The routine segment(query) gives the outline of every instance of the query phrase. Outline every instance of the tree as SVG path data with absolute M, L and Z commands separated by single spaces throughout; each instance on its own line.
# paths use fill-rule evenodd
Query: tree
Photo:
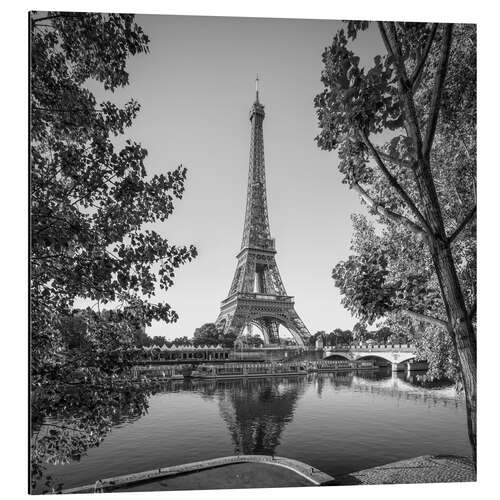
M 260 347 L 264 344 L 263 339 L 260 334 L 255 334 L 247 333 L 246 335 L 242 335 L 240 338 L 242 342 L 243 345 L 254 347 Z
M 369 334 L 367 330 L 366 324 L 362 322 L 357 322 L 354 326 L 352 331 L 354 340 L 357 342 L 362 342 L 366 341 L 369 337 Z
M 146 334 L 145 327 L 143 326 L 139 326 L 134 330 L 133 334 L 134 340 L 134 344 L 138 347 L 142 347 L 149 346 L 151 342 L 151 338 Z
M 354 341 L 353 334 L 350 330 L 343 330 L 337 327 L 334 331 L 329 334 L 329 339 L 328 344 L 331 345 L 339 345 L 337 344 L 343 345 L 350 344 Z
M 220 343 L 220 332 L 214 323 L 205 323 L 200 327 L 196 329 L 193 335 L 193 341 L 194 345 L 204 345 L 215 346 Z
M 422 242 L 415 242 L 406 232 L 396 225 L 382 226 L 380 231 L 376 231 L 375 225 L 367 220 L 365 216 L 355 215 L 352 218 L 354 230 L 351 245 L 352 254 L 347 261 L 339 262 L 335 267 L 333 273 L 336 283 L 343 295 L 342 302 L 346 308 L 364 321 L 371 322 L 378 318 L 373 312 L 378 309 L 386 309 L 383 328 L 390 329 L 390 334 L 378 342 L 404 343 L 409 341 L 415 345 L 418 359 L 426 359 L 429 363 L 428 378 L 446 378 L 457 380 L 457 360 L 449 335 L 440 327 L 433 324 L 414 320 L 406 311 L 426 311 L 436 315 L 442 314 L 443 307 L 438 284 L 428 253 Z M 370 262 L 376 262 L 372 267 Z
M 400 340 L 398 336 L 393 334 L 393 332 L 387 326 L 383 326 L 378 329 L 372 333 L 372 337 L 377 343 L 381 344 L 385 344 L 389 342 L 389 340 Z M 401 343 L 400 341 L 396 343 Z M 403 340 L 407 340 L 405 339 L 400 339 Z
M 164 345 L 168 346 L 175 342 L 169 342 L 166 338 L 165 336 L 155 336 L 149 339 L 148 345 L 152 346 L 155 345 L 160 347 Z
M 30 289 L 31 323 L 30 333 L 31 441 L 32 488 L 43 476 L 43 462 L 63 462 L 80 457 L 89 446 L 97 445 L 122 414 L 139 415 L 146 410 L 150 389 L 129 378 L 128 374 L 138 355 L 133 334 L 154 320 L 176 322 L 177 315 L 168 304 L 151 302 L 155 293 L 172 285 L 176 268 L 196 257 L 196 248 L 172 245 L 154 230 L 144 229 L 143 225 L 164 221 L 173 213 L 174 200 L 182 197 L 187 170 L 181 166 L 171 172 L 148 177 L 145 166 L 147 151 L 138 143 L 121 137 L 139 112 L 140 105 L 132 99 L 121 109 L 108 100 L 99 104 L 86 83 L 91 81 L 109 91 L 128 84 L 127 57 L 148 52 L 148 38 L 130 15 L 51 12 L 30 15 L 30 146 L 31 228 Z M 90 306 L 80 311 L 75 324 L 74 304 L 77 299 L 86 301 Z M 76 329 L 68 342 L 68 322 L 73 322 Z M 99 313 L 106 303 L 115 308 L 106 315 Z M 48 480 L 46 488 L 57 487 Z
M 369 323 L 389 313 L 404 315 L 418 322 L 426 322 L 445 332 L 451 342 L 459 367 L 467 405 L 469 434 L 475 463 L 476 443 L 475 217 L 476 39 L 475 27 L 466 25 L 382 22 L 376 23 L 388 54 L 375 56 L 373 67 L 366 71 L 360 67 L 360 59 L 348 48 L 348 42 L 369 27 L 369 22 L 347 22 L 347 32 L 341 28 L 323 55 L 324 68 L 322 79 L 325 89 L 314 99 L 321 131 L 317 139 L 319 147 L 326 150 L 338 150 L 343 181 L 356 191 L 388 234 L 397 236 L 400 247 L 409 254 L 415 252 L 420 260 L 429 264 L 400 282 L 392 279 L 390 256 L 391 245 L 375 244 L 372 255 L 362 251 L 337 266 L 333 275 L 344 294 L 345 303 Z
M 237 335 L 230 332 L 225 335 L 218 329 L 214 323 L 206 323 L 196 329 L 193 335 L 193 343 L 196 345 L 209 345 L 215 346 L 219 344 L 227 348 L 233 348 Z
M 249 346 L 257 347 L 261 347 L 264 343 L 263 339 L 260 335 L 256 334 L 252 335 L 248 335 L 246 338 L 246 341 Z
M 309 346 L 314 347 L 317 339 L 317 332 L 309 337 L 307 342 Z
M 191 339 L 190 339 L 186 336 L 182 336 L 184 337 L 177 337 L 172 340 L 171 345 L 181 346 L 186 345 L 191 345 L 192 343 Z

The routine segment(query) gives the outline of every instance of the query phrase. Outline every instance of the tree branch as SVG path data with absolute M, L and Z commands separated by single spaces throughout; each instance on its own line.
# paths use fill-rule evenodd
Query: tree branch
M 88 432 L 74 427 L 56 424 L 50 423 L 42 423 L 41 422 L 40 427 L 46 426 L 44 427 L 54 427 L 69 430 L 85 434 Z
M 472 321 L 474 316 L 475 316 L 477 309 L 477 299 L 475 299 L 468 313 L 468 317 L 469 321 Z
M 378 20 L 377 24 L 379 28 L 380 33 L 387 50 L 388 54 L 392 57 L 394 57 L 394 52 L 388 38 L 384 23 Z
M 37 24 L 33 26 L 36 28 L 47 28 L 54 29 L 56 28 L 52 25 L 48 24 Z
M 89 196 L 95 191 L 96 187 L 91 187 L 84 195 L 71 202 L 67 208 L 71 208 L 77 203 L 83 200 Z M 54 226 L 54 223 L 49 223 L 36 231 L 34 234 L 37 236 L 44 231 Z M 76 188 L 82 184 L 76 182 L 69 190 L 68 192 L 64 193 L 64 198 L 70 199 L 68 198 Z M 101 183 L 101 186 L 105 186 L 107 182 L 109 182 L 119 174 L 116 172 Z
M 361 138 L 370 151 L 380 169 L 383 173 L 391 185 L 396 191 L 416 217 L 427 233 L 431 234 L 431 231 L 426 221 L 410 197 L 387 168 L 381 158 L 378 152 L 370 141 L 366 134 L 362 131 L 360 131 Z
M 446 24 L 444 30 L 439 63 L 436 73 L 434 86 L 431 101 L 428 124 L 425 137 L 423 144 L 423 154 L 425 158 L 429 159 L 440 110 L 442 93 L 447 72 L 449 56 L 452 38 L 453 24 Z
M 76 14 L 66 13 L 62 13 L 54 15 L 53 15 L 37 18 L 33 18 L 31 19 L 33 26 L 37 23 L 42 21 L 49 20 L 62 17 L 81 17 L 83 13 Z
M 103 113 L 106 111 L 93 108 L 86 109 L 84 108 L 67 108 L 63 109 L 59 108 L 47 108 L 35 106 L 32 106 L 32 110 L 43 111 L 50 113 L 75 113 L 79 112 L 91 114 L 92 113 Z
M 373 200 L 369 195 L 357 182 L 354 182 L 349 186 L 356 191 L 367 204 L 371 208 L 381 215 L 387 217 L 395 222 L 402 223 L 412 232 L 422 239 L 428 238 L 427 232 L 417 224 L 406 217 L 384 207 Z
M 475 204 L 474 206 L 467 215 L 464 219 L 448 239 L 448 243 L 451 244 L 454 240 L 471 220 L 474 216 L 478 207 Z
M 426 61 L 436 33 L 438 25 L 438 23 L 434 23 L 430 33 L 423 53 L 419 60 L 411 77 L 410 76 L 410 81 L 412 86 L 412 90 L 415 91 L 419 84 L 424 66 Z
M 449 325 L 448 322 L 436 317 L 406 309 L 402 309 L 401 312 L 410 316 L 415 319 L 425 321 L 438 326 L 448 329 Z
M 386 36 L 393 51 L 393 55 L 396 69 L 397 75 L 400 81 L 406 89 L 411 88 L 410 83 L 402 56 L 400 44 L 397 38 L 395 23 L 389 21 L 388 26 L 388 30 L 385 31 Z
M 396 29 L 394 23 L 388 23 L 388 31 L 385 32 L 390 44 L 394 50 L 393 54 L 398 82 L 398 89 L 405 118 L 405 128 L 409 137 L 413 139 L 416 157 L 420 158 L 422 147 L 422 140 L 421 133 L 413 96 L 412 86 L 407 74 L 401 51 L 401 47 L 397 37 Z
M 408 161 L 398 158 L 396 158 L 382 151 L 378 148 L 375 148 L 380 157 L 401 167 L 404 168 L 412 169 L 412 163 Z
M 62 258 L 60 257 L 68 258 L 72 258 L 68 256 L 65 254 L 61 253 L 59 254 L 48 254 L 36 257 L 35 256 L 31 256 L 31 260 L 41 260 L 55 258 Z

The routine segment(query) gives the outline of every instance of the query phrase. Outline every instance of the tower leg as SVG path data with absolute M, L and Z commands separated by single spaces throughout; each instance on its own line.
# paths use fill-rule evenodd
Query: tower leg
M 310 336 L 309 332 L 300 318 L 294 309 L 288 313 L 287 327 L 292 334 L 298 346 L 304 346 L 307 340 Z
M 304 346 L 310 336 L 309 332 L 294 309 L 292 308 L 282 309 L 276 317 L 276 312 L 269 311 L 269 316 L 259 310 L 254 310 L 252 305 L 245 304 L 241 305 L 235 304 L 233 308 L 229 308 L 221 312 L 215 323 L 221 330 L 224 335 L 233 334 L 236 338 L 242 334 L 245 326 L 250 324 L 250 320 L 261 329 L 264 337 L 264 345 L 275 345 L 279 343 L 279 325 L 281 324 L 289 330 L 298 346 Z M 262 316 L 255 313 L 262 313 Z
M 279 323 L 275 321 L 271 321 L 269 329 L 270 329 L 270 341 L 274 343 L 279 343 Z
M 279 329 L 278 331 L 279 326 L 277 322 L 271 318 L 265 318 L 259 321 L 259 325 L 263 333 L 264 337 L 264 345 L 277 344 L 279 341 Z
M 224 313 L 220 314 L 216 321 L 216 326 L 222 327 L 221 328 L 224 336 L 232 333 L 238 338 L 242 333 L 244 328 L 247 323 L 247 317 L 240 308 L 235 308 L 237 309 Z

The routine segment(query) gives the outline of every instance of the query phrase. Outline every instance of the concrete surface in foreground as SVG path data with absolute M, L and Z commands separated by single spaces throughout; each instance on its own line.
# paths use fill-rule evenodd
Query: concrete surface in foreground
M 93 492 L 125 490 L 139 485 L 145 489 L 149 483 L 155 484 L 157 489 L 170 489 L 172 478 L 177 478 L 173 483 L 176 489 L 196 489 L 258 487 L 272 487 L 324 485 L 333 481 L 331 476 L 305 463 L 290 458 L 265 455 L 234 455 L 162 468 L 99 480 L 92 484 L 64 490 L 62 494 L 75 493 L 89 493 Z M 211 484 L 216 486 L 209 486 L 204 483 L 204 477 Z M 192 486 L 193 481 L 197 481 L 200 486 Z M 246 485 L 240 487 L 240 481 L 244 481 Z M 279 468 L 287 472 L 276 472 Z M 224 480 L 227 470 L 229 478 Z M 238 463 L 240 467 L 233 468 Z M 229 474 L 232 469 L 234 474 Z
M 441 455 L 426 455 L 392 463 L 369 469 L 333 477 L 305 463 L 283 457 L 275 457 L 264 455 L 237 455 L 163 468 L 105 479 L 94 484 L 65 490 L 61 493 L 81 493 L 101 491 L 138 491 L 195 490 L 251 488 L 268 488 L 335 485 L 363 485 L 454 482 L 471 482 L 476 480 L 476 474 L 471 459 L 464 457 Z
M 113 490 L 117 492 L 126 491 L 157 491 L 229 489 L 248 488 L 268 488 L 291 487 L 314 486 L 310 481 L 291 470 L 283 468 L 270 466 L 264 463 L 239 463 L 165 478 L 158 480 L 126 486 Z
M 437 483 L 444 482 L 471 482 L 476 481 L 476 475 L 471 458 L 445 455 L 426 455 L 410 459 L 391 463 L 381 466 L 335 477 L 335 485 L 351 485 L 362 484 L 366 485 L 387 484 Z

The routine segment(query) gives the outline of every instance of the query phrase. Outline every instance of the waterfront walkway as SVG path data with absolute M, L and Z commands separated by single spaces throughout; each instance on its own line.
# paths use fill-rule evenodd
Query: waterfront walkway
M 115 490 L 116 492 L 159 491 L 202 490 L 256 488 L 273 488 L 315 486 L 310 481 L 290 470 L 285 468 L 271 467 L 264 463 L 247 463 L 237 463 L 190 473 L 168 477 L 152 481 L 131 484 Z
M 340 476 L 336 476 L 334 484 L 339 485 L 374 484 L 401 484 L 455 482 L 469 482 L 476 481 L 476 476 L 472 462 L 469 458 L 445 455 L 430 456 L 430 454 L 410 459 L 391 463 L 377 467 Z
M 341 485 L 360 485 L 455 482 L 471 482 L 477 480 L 472 462 L 469 458 L 463 457 L 443 455 L 434 456 L 426 455 L 360 471 L 333 477 L 305 463 L 292 459 L 262 455 L 235 455 L 163 468 L 106 479 L 93 484 L 65 490 L 61 493 L 85 493 L 109 491 L 143 491 L 254 488 Z
M 146 491 L 176 489 L 242 488 L 274 487 L 295 486 L 317 486 L 331 483 L 334 479 L 329 475 L 305 463 L 296 460 L 283 457 L 264 455 L 234 455 L 147 471 L 100 480 L 94 484 L 63 490 L 62 493 L 88 493 L 106 491 Z M 276 472 L 277 468 L 282 471 Z

